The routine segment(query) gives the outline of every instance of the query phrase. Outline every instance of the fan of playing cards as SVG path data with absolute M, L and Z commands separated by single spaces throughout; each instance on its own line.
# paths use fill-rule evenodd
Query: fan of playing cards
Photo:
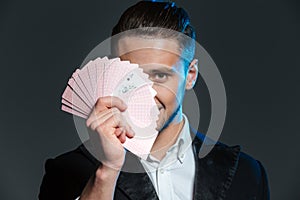
M 131 139 L 127 139 L 123 146 L 133 153 L 145 159 L 149 153 L 158 133 L 156 129 L 156 122 L 158 118 L 159 111 L 155 102 L 154 97 L 156 93 L 152 87 L 153 83 L 148 79 L 148 75 L 144 73 L 142 69 L 136 64 L 132 64 L 128 61 L 122 61 L 118 58 L 110 59 L 104 57 L 102 58 L 98 58 L 89 62 L 82 68 L 75 71 L 72 75 L 62 96 L 62 110 L 83 118 L 87 118 L 91 112 L 98 98 L 106 96 L 116 96 L 122 99 L 128 106 L 125 112 L 122 113 L 130 126 L 131 126 L 136 135 Z

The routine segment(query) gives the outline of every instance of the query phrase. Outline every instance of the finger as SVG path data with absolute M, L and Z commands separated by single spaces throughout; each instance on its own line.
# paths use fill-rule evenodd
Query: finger
M 98 113 L 92 112 L 88 119 L 87 118 L 86 124 L 89 128 L 90 126 L 94 121 L 99 120 L 101 121 L 101 117 L 102 119 L 104 116 L 107 116 L 108 113 L 112 114 L 116 114 L 121 112 L 116 108 L 110 108 L 112 109 L 108 109 Z M 108 117 L 105 117 L 105 120 L 104 121 L 102 120 L 103 123 L 107 118 Z
M 126 130 L 126 136 L 129 138 L 133 138 L 135 136 L 135 132 L 133 130 L 129 125 L 128 128 Z
M 113 119 L 117 120 L 115 122 L 116 127 L 117 125 L 118 127 L 123 129 L 123 133 L 125 137 L 126 137 L 126 136 L 130 138 L 134 137 L 135 134 L 133 130 L 127 122 L 123 115 L 120 113 L 113 115 L 116 117 Z
M 127 125 L 121 114 L 122 113 L 114 113 L 110 118 L 105 121 L 105 124 L 110 127 L 115 128 L 122 128 L 120 127 L 126 128 L 126 124 Z
M 116 107 L 121 111 L 125 111 L 127 107 L 127 106 L 124 101 L 117 97 L 113 96 L 108 96 L 104 97 L 100 97 L 97 101 L 94 108 L 97 111 L 95 112 L 99 111 L 98 112 L 104 109 L 115 107 Z
M 130 138 L 134 137 L 134 133 L 132 129 L 129 126 L 129 131 L 124 129 L 125 128 L 117 128 L 115 132 L 115 134 L 119 139 L 121 143 L 124 143 L 126 141 L 126 137 Z
M 103 124 L 104 126 L 108 126 L 105 123 L 106 121 L 112 117 L 117 113 L 121 111 L 118 111 L 118 109 L 109 109 L 108 111 L 103 113 L 103 114 L 92 117 L 90 118 L 92 119 L 88 119 L 87 122 L 88 127 L 89 127 L 93 130 L 95 131 L 97 128 L 99 126 Z
M 125 143 L 126 139 L 125 132 L 124 132 L 117 138 L 119 139 L 121 143 Z
M 118 137 L 125 132 L 124 128 L 117 128 L 115 131 L 115 135 Z
M 123 133 L 126 139 L 126 136 L 130 138 L 134 137 L 135 134 L 124 118 L 120 112 L 119 110 L 118 113 L 110 112 L 102 117 L 101 119 L 98 119 L 91 123 L 90 127 L 94 130 L 98 132 L 98 133 L 102 133 L 112 135 L 116 135 L 116 137 L 122 135 Z M 114 131 L 113 130 L 112 132 L 113 128 L 115 128 Z M 109 129 L 111 131 L 106 131 Z M 122 141 L 124 141 L 123 138 Z
M 131 138 L 135 135 L 135 134 L 121 113 L 117 113 L 112 116 L 104 122 L 107 126 L 115 128 L 121 128 L 125 131 L 125 135 Z

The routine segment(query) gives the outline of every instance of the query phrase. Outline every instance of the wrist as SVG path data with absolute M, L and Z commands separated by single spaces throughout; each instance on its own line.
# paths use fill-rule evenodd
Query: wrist
M 99 166 L 95 174 L 95 182 L 110 181 L 116 182 L 114 181 L 117 179 L 120 172 L 120 170 L 114 169 L 110 167 L 105 165 L 100 165 L 102 166 Z

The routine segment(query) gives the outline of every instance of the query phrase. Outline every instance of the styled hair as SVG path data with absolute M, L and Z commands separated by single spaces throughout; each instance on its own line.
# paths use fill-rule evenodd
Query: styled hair
M 134 34 L 136 36 L 145 37 L 174 39 L 178 41 L 179 46 L 181 50 L 184 50 L 189 58 L 184 58 L 190 60 L 194 57 L 195 45 L 195 39 L 196 35 L 194 29 L 190 23 L 190 19 L 186 11 L 182 8 L 176 6 L 174 2 L 167 2 L 145 1 L 141 1 L 128 8 L 121 16 L 118 22 L 114 27 L 112 31 L 112 36 L 116 35 L 123 32 L 135 29 Z

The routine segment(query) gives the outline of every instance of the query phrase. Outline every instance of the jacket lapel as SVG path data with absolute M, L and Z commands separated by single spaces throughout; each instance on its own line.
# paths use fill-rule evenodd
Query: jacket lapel
M 142 165 L 139 160 L 135 155 L 130 152 L 127 152 L 125 162 L 118 178 L 117 185 L 118 188 L 126 194 L 129 198 L 130 199 L 145 199 L 158 200 L 158 196 L 157 195 L 154 187 L 148 175 L 145 171 Z M 133 168 L 136 173 L 132 173 Z
M 203 158 L 199 159 L 198 155 L 201 145 L 203 145 L 203 135 L 200 133 L 198 133 L 193 142 L 193 147 L 195 158 L 196 170 L 195 174 L 194 193 L 194 200 L 224 200 L 226 192 L 230 186 L 237 167 L 239 154 L 240 150 L 240 146 L 229 147 L 224 145 L 220 143 L 216 143 L 215 147 L 212 150 L 208 155 Z

